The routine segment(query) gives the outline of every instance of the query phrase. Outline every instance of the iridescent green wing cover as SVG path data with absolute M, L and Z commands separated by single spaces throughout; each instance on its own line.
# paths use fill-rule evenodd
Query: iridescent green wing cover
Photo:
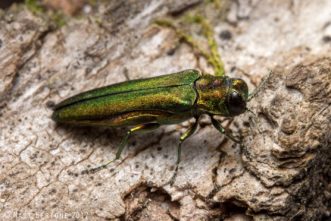
M 129 81 L 89 91 L 75 96 L 63 101 L 55 107 L 55 111 L 53 115 L 53 119 L 60 122 L 65 122 L 85 120 L 101 120 L 109 118 L 134 111 L 142 111 L 155 110 L 173 113 L 179 113 L 191 110 L 197 97 L 193 84 L 201 76 L 198 70 L 187 70 L 181 72 L 152 78 Z
M 121 93 L 130 92 L 149 89 L 166 87 L 171 86 L 175 86 L 186 85 L 190 84 L 196 80 L 200 76 L 199 71 L 193 69 L 191 70 L 186 70 L 176 73 L 149 78 L 144 79 L 140 79 L 123 82 L 116 84 L 95 89 L 85 92 L 79 94 L 75 96 L 69 98 L 63 101 L 56 105 L 55 110 L 68 105 L 90 99 L 104 96 L 117 94 Z

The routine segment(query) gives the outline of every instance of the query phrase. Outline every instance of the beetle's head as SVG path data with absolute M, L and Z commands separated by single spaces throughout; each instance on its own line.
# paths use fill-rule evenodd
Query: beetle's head
M 204 75 L 196 82 L 195 87 L 198 93 L 197 108 L 203 112 L 208 113 L 214 115 L 218 115 L 232 117 L 240 114 L 246 111 L 246 104 L 248 100 L 248 88 L 246 83 L 241 79 L 225 77 L 221 77 L 209 75 Z
M 235 116 L 240 114 L 246 111 L 246 105 L 248 98 L 248 87 L 244 80 L 235 78 L 227 78 L 226 81 L 228 88 L 225 99 L 224 103 L 228 111 L 229 116 Z

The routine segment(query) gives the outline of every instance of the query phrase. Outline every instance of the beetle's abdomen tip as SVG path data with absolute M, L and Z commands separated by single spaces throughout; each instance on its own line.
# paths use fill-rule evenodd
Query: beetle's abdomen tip
M 52 114 L 51 119 L 56 122 L 59 122 L 60 120 L 59 112 L 58 111 L 54 111 Z

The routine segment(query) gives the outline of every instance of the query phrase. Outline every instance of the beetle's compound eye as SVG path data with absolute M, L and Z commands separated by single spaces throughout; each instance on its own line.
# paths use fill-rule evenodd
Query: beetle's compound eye
M 244 112 L 245 112 L 246 108 L 246 103 L 242 96 L 237 92 L 235 91 L 233 91 L 228 95 L 227 99 L 226 104 L 229 112 L 231 116 L 235 116 L 240 114 Z

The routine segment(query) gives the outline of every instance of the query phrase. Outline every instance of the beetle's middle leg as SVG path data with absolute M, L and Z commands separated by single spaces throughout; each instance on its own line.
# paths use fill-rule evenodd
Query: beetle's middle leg
M 157 123 L 148 123 L 146 124 L 142 124 L 128 130 L 125 136 L 122 140 L 117 150 L 115 158 L 105 163 L 100 166 L 84 171 L 84 173 L 93 173 L 102 169 L 106 168 L 108 165 L 117 160 L 120 158 L 122 152 L 127 144 L 129 139 L 132 134 L 146 131 L 150 131 L 156 129 L 161 125 Z
M 179 165 L 181 158 L 181 147 L 183 142 L 193 134 L 197 130 L 198 124 L 198 118 L 195 118 L 195 122 L 194 123 L 180 138 L 180 140 L 177 149 L 177 158 L 175 171 L 170 181 L 171 186 L 174 182 L 177 175 Z

